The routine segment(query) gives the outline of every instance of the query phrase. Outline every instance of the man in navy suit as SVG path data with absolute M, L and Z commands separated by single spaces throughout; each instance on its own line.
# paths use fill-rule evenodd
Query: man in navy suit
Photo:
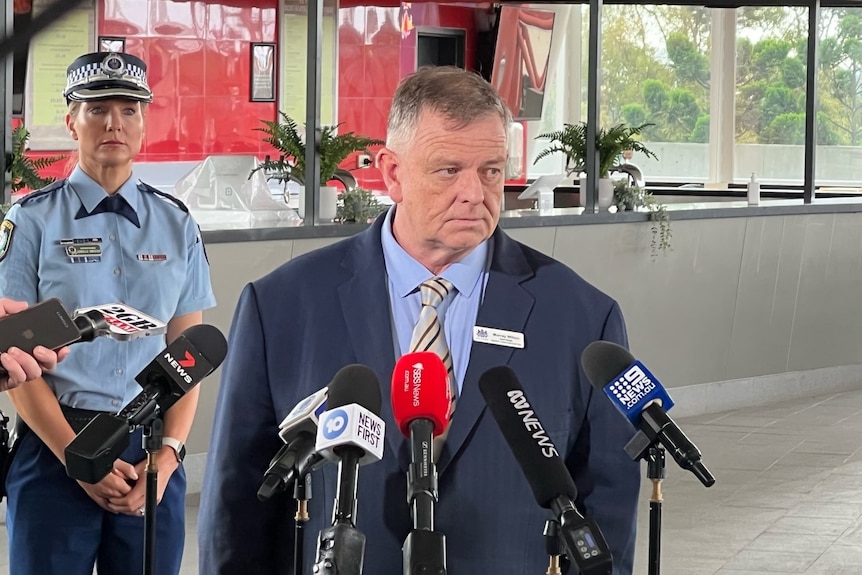
M 436 508 L 436 529 L 446 536 L 449 573 L 509 575 L 544 573 L 548 562 L 542 531 L 549 512 L 540 508 L 480 394 L 477 383 L 484 370 L 508 364 L 518 376 L 536 412 L 574 477 L 581 511 L 597 521 L 613 553 L 615 575 L 628 575 L 632 571 L 640 471 L 622 449 L 635 431 L 602 394 L 591 387 L 578 361 L 588 343 L 601 339 L 627 344 L 625 326 L 618 304 L 562 264 L 511 239 L 497 227 L 502 203 L 510 112 L 489 84 L 473 73 L 446 67 L 423 69 L 403 81 L 393 99 L 385 146 L 378 154 L 378 163 L 395 206 L 368 229 L 353 237 L 288 262 L 269 275 L 246 286 L 235 313 L 219 396 L 199 519 L 200 570 L 207 575 L 293 574 L 293 494 L 261 503 L 255 499 L 264 472 L 279 447 L 278 424 L 298 402 L 327 384 L 341 367 L 358 362 L 371 368 L 381 381 L 386 438 L 384 459 L 359 470 L 357 528 L 367 536 L 363 572 L 369 575 L 402 575 L 402 543 L 412 527 L 405 490 L 410 445 L 397 430 L 390 405 L 389 384 L 397 357 L 407 352 L 421 305 L 418 285 L 431 278 L 444 278 L 452 287 L 439 309 L 457 388 L 457 406 L 439 458 L 439 502 Z M 338 471 L 329 464 L 313 474 L 303 572 L 311 573 L 318 532 L 331 524 Z M 488 335 L 487 341 L 474 341 L 474 328 Z M 522 348 L 502 344 L 522 341 Z

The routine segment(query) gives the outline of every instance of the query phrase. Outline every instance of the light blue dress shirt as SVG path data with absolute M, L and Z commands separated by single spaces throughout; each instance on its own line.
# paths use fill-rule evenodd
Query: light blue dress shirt
M 115 212 L 97 213 L 76 219 L 77 215 L 90 214 L 107 193 L 77 166 L 68 179 L 50 191 L 32 193 L 12 207 L 5 218 L 14 224 L 8 248 L 0 261 L 0 295 L 33 303 L 53 297 L 59 298 L 70 313 L 79 308 L 111 303 L 124 303 L 166 323 L 175 317 L 213 307 L 215 300 L 210 281 L 209 268 L 198 226 L 189 213 L 172 200 L 155 193 L 132 177 L 118 191 L 137 215 L 140 227 Z M 85 409 L 117 412 L 142 390 L 133 378 L 166 346 L 164 336 L 153 336 L 131 341 L 119 341 L 101 336 L 92 342 L 73 345 L 69 357 L 44 377 L 62 405 Z M 66 249 L 73 240 L 90 240 L 89 246 L 99 246 L 100 255 L 87 258 L 71 258 Z
M 479 245 L 463 259 L 449 266 L 440 276 L 450 281 L 456 289 L 451 291 L 437 309 L 453 361 L 453 368 L 458 392 L 460 396 L 469 361 L 473 330 L 488 277 L 488 271 L 493 247 L 490 239 Z M 388 289 L 398 356 L 408 353 L 414 327 L 418 319 L 421 308 L 420 284 L 435 276 L 398 244 L 392 232 L 391 226 L 396 207 L 392 207 L 387 214 L 381 233 L 382 248 L 388 279 Z

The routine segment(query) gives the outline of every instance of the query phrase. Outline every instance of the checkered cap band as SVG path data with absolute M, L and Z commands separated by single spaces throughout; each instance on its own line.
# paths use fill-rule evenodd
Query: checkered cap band
M 145 64 L 135 57 L 117 53 L 96 53 L 81 57 L 67 69 L 67 84 L 63 95 L 70 99 L 93 99 L 98 97 L 100 92 L 104 91 L 106 96 L 122 94 L 141 100 L 152 101 L 152 93 L 148 85 Z

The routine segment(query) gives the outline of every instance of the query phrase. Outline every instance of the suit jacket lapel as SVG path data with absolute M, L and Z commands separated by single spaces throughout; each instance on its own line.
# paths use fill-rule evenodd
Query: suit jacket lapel
M 339 296 L 350 343 L 355 351 L 356 361 L 371 368 L 380 378 L 382 403 L 381 414 L 386 426 L 385 434 L 388 445 L 398 457 L 405 471 L 409 462 L 403 460 L 405 441 L 397 426 L 392 413 L 390 387 L 391 377 L 395 364 L 395 351 L 388 288 L 380 234 L 382 224 L 385 218 L 381 215 L 368 230 L 356 236 L 357 240 L 345 257 L 343 265 L 351 275 L 339 288 Z
M 494 236 L 493 256 L 484 297 L 477 315 L 476 325 L 522 333 L 534 303 L 534 297 L 520 285 L 534 273 L 518 245 L 498 228 Z M 485 403 L 478 388 L 478 379 L 489 368 L 507 364 L 515 348 L 473 342 L 467 371 L 462 389 L 450 427 L 449 433 L 438 461 L 438 472 L 441 476 L 460 451 L 485 408 Z

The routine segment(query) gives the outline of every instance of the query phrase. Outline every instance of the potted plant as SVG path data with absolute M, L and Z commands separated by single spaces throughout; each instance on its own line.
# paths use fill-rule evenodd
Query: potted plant
M 45 168 L 65 158 L 65 156 L 42 157 L 34 159 L 26 155 L 29 132 L 22 124 L 12 131 L 12 145 L 11 150 L 6 152 L 5 157 L 6 171 L 9 175 L 9 179 L 6 183 L 12 193 L 16 193 L 26 188 L 37 190 L 53 182 L 56 178 L 39 176 L 39 172 Z
M 641 152 L 648 157 L 657 159 L 656 155 L 637 139 L 642 131 L 653 124 L 646 123 L 639 126 L 631 127 L 621 124 L 614 125 L 609 128 L 601 128 L 596 135 L 596 145 L 599 158 L 599 207 L 608 208 L 613 200 L 613 185 L 609 179 L 610 172 L 619 168 L 619 159 L 625 151 Z M 575 124 L 565 124 L 562 130 L 541 134 L 536 139 L 549 139 L 553 145 L 537 154 L 534 164 L 543 158 L 553 153 L 562 152 L 567 158 L 566 169 L 567 175 L 578 174 L 586 171 L 587 135 L 587 125 L 585 121 Z M 581 178 L 581 191 L 585 188 L 584 178 Z M 581 193 L 582 203 L 584 195 Z
M 305 156 L 306 152 L 304 134 L 300 134 L 298 123 L 283 112 L 279 112 L 283 122 L 262 120 L 265 127 L 254 128 L 266 134 L 262 141 L 270 144 L 282 154 L 278 160 L 272 160 L 268 157 L 250 173 L 249 178 L 255 171 L 262 170 L 286 184 L 288 180 L 292 180 L 304 187 L 306 176 Z M 321 206 L 331 206 L 331 213 L 324 213 L 322 208 L 320 218 L 331 220 L 335 218 L 337 188 L 325 185 L 339 174 L 339 166 L 350 154 L 358 151 L 368 154 L 368 148 L 375 145 L 382 145 L 384 141 L 349 132 L 342 134 L 337 133 L 339 125 L 322 127 L 319 153 L 320 161 Z M 304 194 L 300 193 L 300 212 L 304 211 L 302 205 Z
M 337 205 L 336 219 L 342 223 L 367 223 L 387 209 L 387 206 L 376 199 L 372 192 L 358 187 L 345 190 L 339 197 Z
M 657 201 L 650 192 L 636 185 L 629 185 L 627 181 L 621 180 L 614 183 L 613 199 L 618 211 L 634 211 L 641 207 L 646 208 L 649 213 L 649 218 L 651 222 L 651 256 L 654 260 L 660 250 L 665 255 L 670 248 L 670 240 L 672 236 L 669 214 L 665 206 Z

